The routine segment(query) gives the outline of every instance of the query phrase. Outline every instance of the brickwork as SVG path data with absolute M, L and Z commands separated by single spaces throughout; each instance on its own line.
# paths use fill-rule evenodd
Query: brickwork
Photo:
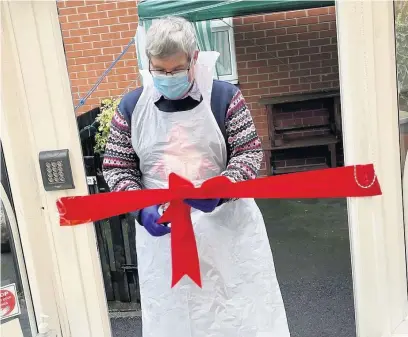
M 239 80 L 239 85 L 250 107 L 259 133 L 265 145 L 269 143 L 266 109 L 258 103 L 260 98 L 295 93 L 303 93 L 325 89 L 339 88 L 337 47 L 335 13 L 335 7 L 326 7 L 313 9 L 234 18 L 234 28 Z M 323 116 L 316 116 L 316 111 L 312 109 L 290 114 L 283 114 L 282 121 L 277 120 L 278 124 L 291 124 L 308 123 L 312 120 Z M 301 119 L 297 118 L 299 114 L 303 115 Z M 301 162 L 306 162 L 298 159 L 297 164 Z M 316 157 L 310 159 L 317 161 Z M 321 156 L 320 161 L 325 160 Z
M 138 21 L 136 1 L 80 1 L 75 0 L 71 1 L 57 1 L 60 22 L 73 98 L 74 105 L 78 104 L 79 98 L 85 95 L 128 43 L 135 33 Z M 133 44 L 130 49 L 116 65 L 107 77 L 87 101 L 86 105 L 78 110 L 78 114 L 85 112 L 98 105 L 103 98 L 120 96 L 129 85 L 133 89 L 138 84 L 138 72 L 135 48 Z
M 320 101 L 303 102 L 295 104 L 287 104 L 274 108 L 274 125 L 279 130 L 288 129 L 289 131 L 284 132 L 284 138 L 289 140 L 294 139 L 298 139 L 303 136 L 310 137 L 328 134 L 330 131 L 328 127 L 329 121 L 329 111 L 327 105 L 323 101 L 319 100 Z M 297 128 L 302 127 L 309 127 L 313 126 L 314 128 L 299 131 L 299 130 L 290 131 L 291 128 Z M 277 139 L 283 139 L 282 134 L 277 134 Z
M 330 123 L 329 114 L 329 110 L 333 103 L 331 99 L 325 99 L 306 102 L 302 102 L 282 105 L 274 107 L 273 115 L 274 123 L 276 130 L 275 139 L 293 140 L 305 137 L 326 136 L 332 134 Z M 321 148 L 304 148 L 288 150 L 283 150 L 275 153 L 273 164 L 277 169 L 284 168 L 291 168 L 295 167 L 298 171 L 318 165 L 327 164 L 328 162 L 325 152 L 329 151 L 326 146 Z M 339 147 L 338 156 L 338 162 L 342 161 L 342 152 Z

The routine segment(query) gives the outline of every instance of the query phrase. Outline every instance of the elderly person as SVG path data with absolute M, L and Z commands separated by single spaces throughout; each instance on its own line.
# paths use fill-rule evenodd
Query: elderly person
M 144 86 L 128 94 L 123 98 L 114 116 L 104 158 L 104 176 L 112 191 L 121 191 L 158 188 L 168 188 L 168 174 L 174 172 L 188 179 L 198 186 L 208 179 L 221 175 L 235 182 L 256 178 L 263 156 L 260 142 L 249 110 L 239 89 L 232 84 L 212 79 L 218 52 L 198 52 L 193 25 L 182 18 L 171 17 L 155 21 L 147 33 L 146 52 L 149 62 L 149 70 L 141 71 Z M 170 285 L 171 277 L 170 225 L 158 224 L 160 205 L 143 209 L 137 214 L 136 241 L 143 321 L 143 337 L 289 337 L 285 311 L 274 267 L 273 259 L 262 215 L 253 199 L 224 200 L 212 199 L 208 200 L 184 200 L 191 208 L 191 215 L 197 243 L 202 279 L 202 290 L 185 276 L 173 289 Z

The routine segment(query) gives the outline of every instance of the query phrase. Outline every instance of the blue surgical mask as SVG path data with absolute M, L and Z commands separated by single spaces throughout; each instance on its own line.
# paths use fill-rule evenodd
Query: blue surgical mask
M 153 75 L 153 81 L 155 86 L 159 92 L 167 98 L 171 100 L 179 99 L 185 95 L 191 87 L 191 83 L 189 82 L 188 71 L 179 74 L 169 75 Z

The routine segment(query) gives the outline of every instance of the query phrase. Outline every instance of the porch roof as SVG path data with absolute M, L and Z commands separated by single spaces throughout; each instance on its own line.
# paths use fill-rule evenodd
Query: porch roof
M 149 20 L 170 15 L 177 16 L 181 16 L 191 21 L 200 21 L 255 14 L 295 10 L 321 7 L 334 5 L 335 1 L 321 0 L 312 1 L 310 0 L 268 0 L 258 1 L 236 0 L 212 0 L 208 1 L 202 0 L 188 0 L 190 1 L 180 0 L 176 1 L 172 0 L 141 0 L 138 4 L 138 12 L 140 20 Z

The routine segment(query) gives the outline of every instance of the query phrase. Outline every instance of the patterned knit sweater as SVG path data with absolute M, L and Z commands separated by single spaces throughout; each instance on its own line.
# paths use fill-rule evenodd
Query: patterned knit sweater
M 215 117 L 226 139 L 228 158 L 226 167 L 222 174 L 234 182 L 247 180 L 256 178 L 263 158 L 261 143 L 255 128 L 252 117 L 241 92 L 234 86 L 226 82 L 214 81 L 211 107 Z M 139 159 L 133 148 L 131 141 L 131 115 L 143 89 L 137 89 L 124 97 L 113 117 L 104 156 L 103 169 L 104 177 L 111 191 L 119 191 L 143 189 L 142 174 L 139 168 Z M 195 85 L 187 97 L 180 101 L 169 101 L 158 95 L 155 99 L 155 103 L 161 111 L 185 111 L 199 104 L 201 97 Z

